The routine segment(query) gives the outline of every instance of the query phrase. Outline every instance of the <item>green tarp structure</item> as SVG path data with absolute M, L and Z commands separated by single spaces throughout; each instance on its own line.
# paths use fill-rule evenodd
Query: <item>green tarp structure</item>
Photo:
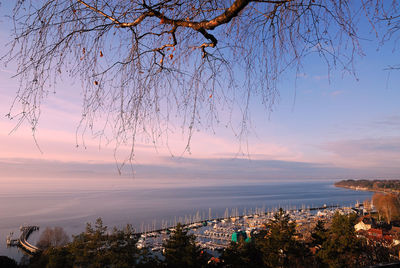
M 234 242 L 238 242 L 242 239 L 246 242 L 250 242 L 251 238 L 247 236 L 246 232 L 242 231 L 237 231 L 232 234 L 232 241 Z

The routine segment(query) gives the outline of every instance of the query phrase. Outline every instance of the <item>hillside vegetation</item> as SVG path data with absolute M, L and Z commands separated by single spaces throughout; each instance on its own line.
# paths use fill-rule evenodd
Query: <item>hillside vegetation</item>
M 361 190 L 382 191 L 391 191 L 400 192 L 400 180 L 355 180 L 349 179 L 351 180 L 343 180 L 335 183 L 334 185 L 338 187 L 350 188 L 355 189 L 353 188 L 357 188 Z

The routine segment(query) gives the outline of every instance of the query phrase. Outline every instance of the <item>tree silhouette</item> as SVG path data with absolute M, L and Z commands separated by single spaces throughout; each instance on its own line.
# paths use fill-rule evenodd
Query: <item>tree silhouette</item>
M 18 266 L 17 262 L 13 259 L 10 258 L 6 256 L 0 256 L 0 266 L 2 267 L 17 268 Z
M 103 225 L 102 219 L 98 218 L 95 223 L 93 229 L 92 224 L 88 223 L 87 222 L 86 231 L 74 237 L 68 248 L 69 252 L 73 258 L 73 262 L 74 266 L 87 267 L 130 267 L 135 264 L 136 264 L 139 257 L 139 252 L 136 246 L 137 239 L 133 235 L 133 229 L 129 224 L 122 230 L 115 229 L 109 234 L 107 231 L 107 227 Z
M 262 252 L 259 247 L 255 237 L 248 242 L 246 242 L 242 239 L 237 242 L 232 241 L 226 249 L 224 249 L 221 255 L 221 260 L 222 258 L 225 267 L 230 267 L 235 268 L 246 267 L 250 268 L 263 267 L 264 265 L 263 260 L 263 256 Z
M 302 267 L 307 266 L 306 261 L 310 254 L 309 250 L 300 242 L 295 239 L 296 230 L 295 229 L 295 223 L 290 220 L 290 216 L 281 209 L 274 215 L 274 217 L 266 223 L 266 227 L 258 236 L 257 243 L 262 255 L 263 262 L 265 267 Z
M 357 216 L 354 214 L 346 215 L 342 215 L 338 212 L 336 212 L 332 219 L 332 224 L 328 231 L 328 235 L 317 255 L 324 263 L 330 267 L 359 267 L 361 262 L 363 251 L 361 241 L 356 236 L 354 226 Z
M 325 229 L 325 225 L 323 221 L 319 220 L 318 220 L 316 225 L 313 230 L 311 234 L 311 240 L 312 238 L 311 245 L 312 246 L 317 247 L 321 247 L 321 246 L 327 239 L 327 229 Z
M 164 244 L 165 251 L 164 255 L 165 259 L 165 263 L 167 267 L 205 267 L 208 259 L 208 254 L 200 249 L 195 243 L 195 235 L 188 235 L 186 230 L 185 232 L 182 225 L 179 222 L 176 227 L 176 230 Z
M 12 18 L 15 26 L 12 44 L 8 54 L 4 58 L 7 62 L 17 61 L 20 87 L 9 115 L 20 122 L 27 120 L 35 132 L 40 116 L 40 107 L 44 98 L 55 90 L 57 81 L 68 76 L 82 82 L 83 90 L 82 118 L 77 131 L 83 135 L 88 132 L 105 137 L 117 147 L 122 144 L 132 144 L 132 151 L 128 159 L 134 158 L 134 144 L 139 136 L 150 143 L 165 141 L 176 123 L 175 116 L 179 117 L 183 129 L 187 136 L 188 151 L 193 131 L 204 128 L 213 129 L 213 125 L 223 120 L 226 125 L 232 127 L 239 138 L 246 134 L 250 115 L 248 109 L 253 97 L 257 97 L 270 112 L 278 95 L 277 84 L 280 75 L 290 69 L 300 71 L 303 57 L 316 54 L 326 65 L 328 71 L 337 66 L 353 74 L 353 57 L 361 53 L 357 25 L 360 16 L 367 16 L 373 28 L 378 19 L 398 18 L 397 14 L 398 2 L 365 0 L 361 3 L 347 0 L 245 0 L 223 1 L 203 0 L 123 1 L 89 0 L 48 0 L 38 1 L 26 0 L 16 2 Z M 231 119 L 220 118 L 218 111 L 228 111 Z M 235 117 L 235 112 L 240 112 L 240 118 Z

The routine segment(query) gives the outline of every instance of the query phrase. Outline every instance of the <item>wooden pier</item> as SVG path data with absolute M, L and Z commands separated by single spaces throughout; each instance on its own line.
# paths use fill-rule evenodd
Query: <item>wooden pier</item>
M 31 233 L 37 230 L 39 230 L 39 226 L 21 226 L 20 228 L 21 234 L 19 239 L 12 239 L 12 234 L 9 235 L 6 242 L 8 247 L 9 246 L 17 246 L 32 254 L 36 253 L 41 250 L 37 247 L 31 244 L 27 241 Z
M 30 235 L 33 231 L 39 230 L 39 227 L 37 226 L 22 226 L 21 225 L 20 230 L 22 233 L 19 240 L 20 244 L 20 246 L 26 250 L 31 253 L 35 253 L 39 251 L 39 248 L 29 243 L 27 240 Z

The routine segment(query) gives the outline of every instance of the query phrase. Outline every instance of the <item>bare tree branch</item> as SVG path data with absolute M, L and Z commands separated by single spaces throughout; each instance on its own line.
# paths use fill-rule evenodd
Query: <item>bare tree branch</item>
M 328 74 L 330 69 L 340 67 L 354 75 L 354 57 L 363 54 L 360 46 L 357 25 L 360 16 L 367 16 L 371 25 L 383 22 L 390 23 L 392 29 L 385 38 L 392 38 L 398 30 L 398 1 L 389 4 L 383 1 L 365 0 L 361 3 L 345 0 L 230 0 L 223 1 L 209 0 L 123 0 L 119 1 L 97 0 L 26 0 L 16 2 L 12 19 L 15 27 L 9 53 L 1 58 L 6 62 L 17 61 L 20 87 L 8 116 L 21 122 L 27 120 L 35 132 L 41 114 L 40 105 L 49 94 L 55 92 L 60 79 L 68 77 L 82 83 L 83 107 L 77 137 L 84 137 L 88 134 L 114 144 L 116 149 L 127 143 L 133 147 L 127 161 L 134 157 L 134 145 L 138 140 L 154 144 L 167 143 L 168 135 L 176 126 L 178 117 L 188 141 L 187 152 L 195 130 L 208 129 L 223 121 L 241 140 L 248 132 L 250 116 L 249 109 L 254 97 L 260 100 L 268 112 L 273 111 L 274 103 L 279 99 L 278 88 L 279 78 L 289 70 L 301 70 L 302 59 L 315 53 L 326 63 Z M 77 144 L 84 143 L 77 138 Z

